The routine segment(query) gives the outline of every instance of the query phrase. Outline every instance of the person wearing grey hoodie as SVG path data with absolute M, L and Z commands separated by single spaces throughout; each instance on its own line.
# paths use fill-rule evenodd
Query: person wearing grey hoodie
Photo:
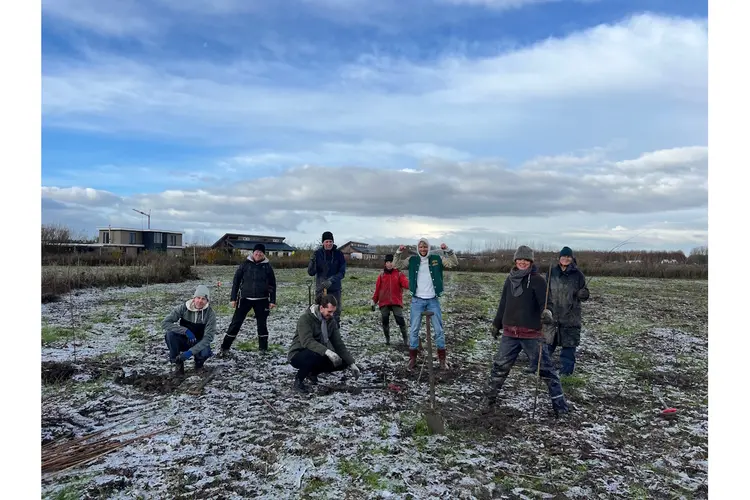
M 413 370 L 416 365 L 419 343 L 419 331 L 421 327 L 423 312 L 428 311 L 433 313 L 432 320 L 440 369 L 446 370 L 446 348 L 439 297 L 443 294 L 443 269 L 458 266 L 458 259 L 454 252 L 444 243 L 440 244 L 441 253 L 431 252 L 428 240 L 420 237 L 417 248 L 418 254 L 407 257 L 402 256 L 406 247 L 402 244 L 396 252 L 393 264 L 394 268 L 403 269 L 405 264 L 408 269 L 408 276 L 409 288 L 412 295 L 410 310 L 410 343 L 408 369 Z
M 256 320 L 259 350 L 263 352 L 267 352 L 269 335 L 267 320 L 270 314 L 270 310 L 276 307 L 276 281 L 274 272 L 269 260 L 265 255 L 265 244 L 259 243 L 254 246 L 252 254 L 238 268 L 234 276 L 230 299 L 234 313 L 230 324 L 221 346 L 221 356 L 227 355 L 248 313 L 253 309 Z
M 298 370 L 293 387 L 295 391 L 302 393 L 309 393 L 309 388 L 305 383 L 305 379 L 309 379 L 312 384 L 318 384 L 317 374 L 328 372 L 339 371 L 348 368 L 353 372 L 355 379 L 359 378 L 360 370 L 357 366 L 353 357 L 348 350 L 341 337 L 339 327 L 334 315 L 338 304 L 333 295 L 325 294 L 319 298 L 319 304 L 313 304 L 302 314 L 297 323 L 296 330 L 288 354 L 288 360 L 292 366 Z
M 162 327 L 165 332 L 165 339 L 169 352 L 169 361 L 176 364 L 178 374 L 184 374 L 184 362 L 190 358 L 194 358 L 196 372 L 201 370 L 207 359 L 212 355 L 211 346 L 216 330 L 216 315 L 210 305 L 210 293 L 208 287 L 204 285 L 199 285 L 193 294 L 193 298 L 174 308 L 162 322 Z

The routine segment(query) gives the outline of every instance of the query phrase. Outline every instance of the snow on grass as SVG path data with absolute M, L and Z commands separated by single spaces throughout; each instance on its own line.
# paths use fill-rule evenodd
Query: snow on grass
M 363 373 L 356 382 L 348 371 L 322 376 L 314 395 L 298 395 L 290 389 L 294 371 L 285 358 L 298 317 L 307 308 L 309 278 L 303 270 L 277 270 L 278 306 L 269 317 L 270 342 L 278 347 L 265 354 L 257 352 L 255 321 L 249 314 L 230 358 L 211 358 L 206 365 L 219 370 L 198 396 L 188 392 L 207 375 L 193 375 L 190 361 L 183 381 L 171 376 L 160 323 L 171 308 L 188 299 L 199 282 L 209 285 L 218 317 L 217 350 L 230 321 L 229 292 L 234 266 L 198 267 L 202 279 L 183 283 L 78 291 L 58 302 L 41 305 L 46 328 L 72 328 L 75 335 L 52 338 L 41 347 L 44 376 L 41 440 L 96 431 L 133 417 L 138 417 L 107 432 L 168 430 L 143 441 L 137 441 L 78 469 L 42 477 L 43 496 L 52 497 L 63 492 L 107 498 L 480 498 L 588 498 L 707 497 L 707 289 L 704 282 L 602 278 L 591 282 L 592 299 L 584 305 L 584 328 L 576 375 L 563 383 L 574 413 L 566 421 L 554 420 L 544 382 L 540 384 L 535 419 L 531 420 L 536 380 L 521 371 L 527 361 L 522 353 L 500 394 L 499 408 L 483 414 L 480 400 L 497 343 L 487 333 L 505 275 L 454 272 L 447 275 L 443 308 L 450 370 L 436 373 L 436 402 L 446 424 L 446 435 L 431 435 L 423 416 L 429 401 L 428 371 L 422 355 L 413 374 L 404 368 L 408 356 L 392 319 L 392 346 L 385 346 L 378 313 L 368 310 L 376 271 L 350 268 L 344 283 L 343 335 Z M 659 395 L 680 412 L 675 421 L 661 420 Z M 401 391 L 385 390 L 384 383 L 396 383 Z M 330 392 L 332 386 L 351 390 Z

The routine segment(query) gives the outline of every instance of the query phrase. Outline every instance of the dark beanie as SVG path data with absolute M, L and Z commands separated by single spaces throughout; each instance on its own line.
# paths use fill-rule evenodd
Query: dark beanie
M 384 262 L 393 262 L 394 258 L 393 254 L 386 254 L 384 260 Z
M 573 257 L 573 253 L 572 249 L 566 246 L 564 246 L 561 250 L 559 254 L 560 257 L 565 256 Z
M 258 243 L 254 246 L 253 251 L 253 252 L 258 251 L 258 250 L 264 253 L 265 253 L 266 249 L 264 244 L 260 243 Z
M 327 231 L 322 234 L 322 242 L 329 240 L 333 241 L 334 240 L 332 232 L 328 231 Z
M 534 255 L 533 250 L 529 247 L 524 245 L 520 245 L 514 254 L 514 260 L 528 260 L 532 262 L 534 261 Z

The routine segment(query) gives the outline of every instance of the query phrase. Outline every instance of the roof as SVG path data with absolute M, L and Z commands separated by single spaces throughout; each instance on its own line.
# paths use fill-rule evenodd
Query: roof
M 352 250 L 354 252 L 366 254 L 376 254 L 376 252 L 365 243 L 350 241 L 338 248 L 340 249 L 344 247 L 349 246 Z
M 182 235 L 184 233 L 181 231 L 168 230 L 156 229 L 142 229 L 119 227 L 98 227 L 97 229 L 98 231 L 105 230 L 119 231 L 142 232 L 158 232 L 163 233 L 178 234 Z
M 266 251 L 295 251 L 295 248 L 285 243 L 273 243 L 258 241 L 246 241 L 229 241 L 227 242 L 229 246 L 235 249 L 246 250 L 252 250 L 256 244 L 261 243 L 266 247 Z
M 250 241 L 254 243 L 261 242 L 267 245 L 267 240 L 278 239 L 283 241 L 286 237 L 278 236 L 270 236 L 258 235 L 235 233 L 225 233 L 222 237 L 217 240 L 212 246 L 213 249 L 219 246 L 223 243 L 225 243 L 230 246 L 231 246 L 230 242 L 239 238 L 245 238 L 239 241 Z

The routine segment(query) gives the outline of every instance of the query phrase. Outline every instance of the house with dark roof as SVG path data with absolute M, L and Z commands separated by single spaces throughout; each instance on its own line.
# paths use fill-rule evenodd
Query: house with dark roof
M 379 256 L 369 244 L 360 242 L 350 241 L 337 248 L 344 254 L 346 260 L 353 259 L 361 259 L 366 260 L 377 259 Z
M 265 246 L 267 255 L 284 256 L 292 255 L 296 250 L 296 248 L 284 243 L 285 237 L 242 234 L 230 233 L 226 233 L 210 247 L 213 249 L 223 249 L 229 252 L 237 251 L 244 255 L 249 255 L 257 243 L 261 243 Z

